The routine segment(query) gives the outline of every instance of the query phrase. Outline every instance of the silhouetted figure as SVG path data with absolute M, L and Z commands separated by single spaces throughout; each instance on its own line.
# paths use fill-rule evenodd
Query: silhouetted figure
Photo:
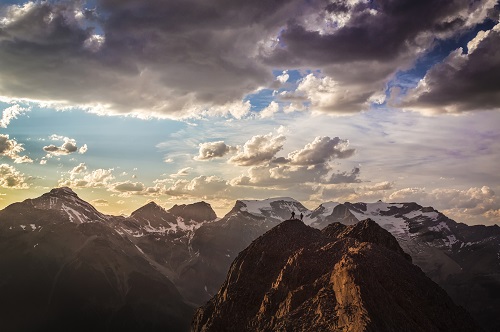
M 302 222 L 303 218 L 303 213 L 301 213 L 300 215 L 300 219 Z
M 291 214 L 291 219 L 295 219 L 295 213 L 293 210 Z

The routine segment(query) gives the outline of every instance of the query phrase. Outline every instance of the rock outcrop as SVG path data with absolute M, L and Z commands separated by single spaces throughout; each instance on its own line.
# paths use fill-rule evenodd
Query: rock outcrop
M 193 320 L 192 331 L 408 331 L 476 331 L 480 330 L 461 307 L 456 306 L 443 290 L 426 276 L 419 268 L 413 265 L 392 236 L 373 221 L 366 220 L 352 226 L 333 224 L 322 231 L 307 226 L 298 220 L 287 220 L 257 239 L 235 259 L 219 292 L 203 307 L 198 310 Z

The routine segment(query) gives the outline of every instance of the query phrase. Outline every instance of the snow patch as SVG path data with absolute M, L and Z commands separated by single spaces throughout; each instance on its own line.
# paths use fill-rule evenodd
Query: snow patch
M 33 232 L 34 231 L 38 228 L 37 227 L 35 224 L 30 224 L 30 226 Z
M 24 225 L 20 225 L 20 226 L 24 231 L 26 228 L 26 226 Z
M 240 211 L 245 211 L 254 215 L 261 216 L 263 211 L 268 211 L 272 210 L 271 203 L 279 201 L 283 201 L 289 203 L 296 204 L 300 202 L 292 198 L 288 197 L 279 197 L 277 198 L 271 198 L 263 200 L 244 200 L 240 201 L 246 206 L 240 208 Z
M 88 220 L 87 219 L 87 218 L 78 211 L 72 208 L 67 206 L 64 204 L 62 204 L 62 209 L 68 216 L 70 220 L 70 222 L 74 223 L 75 222 L 83 223 Z
M 145 254 L 141 248 L 139 246 L 135 245 L 135 246 L 139 251 L 140 252 L 141 252 L 144 256 Z
M 454 235 L 448 235 L 446 239 L 443 239 L 444 242 L 446 246 L 450 247 L 454 244 L 458 242 L 459 242 Z
M 440 222 L 440 223 L 434 226 L 429 227 L 429 230 L 439 232 L 445 230 L 450 231 L 450 230 L 448 226 L 445 222 Z
M 395 236 L 399 238 L 409 236 L 409 227 L 404 218 L 400 218 L 393 216 L 384 216 L 379 213 L 389 211 L 391 207 L 395 207 L 399 208 L 403 207 L 403 204 L 394 204 L 379 202 L 375 203 L 370 203 L 366 204 L 366 211 L 363 212 L 352 210 L 349 211 L 360 221 L 369 218 L 373 220 L 382 227 L 390 232 Z
M 330 216 L 333 212 L 334 208 L 340 204 L 341 203 L 335 202 L 327 202 L 320 205 L 320 206 L 324 208 L 322 215 L 326 217 L 326 216 Z

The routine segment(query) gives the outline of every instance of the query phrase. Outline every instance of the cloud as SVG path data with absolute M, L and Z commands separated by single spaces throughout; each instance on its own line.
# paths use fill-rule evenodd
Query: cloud
M 337 82 L 329 76 L 320 76 L 313 74 L 309 74 L 300 80 L 296 90 L 280 95 L 280 99 L 284 101 L 291 101 L 295 104 L 301 102 L 304 108 L 308 107 L 311 111 L 319 113 L 325 113 L 346 114 L 359 112 L 368 108 L 372 96 L 376 94 L 376 91 L 368 91 L 355 85 L 351 85 L 344 82 Z
M 349 142 L 338 137 L 333 138 L 327 137 L 316 137 L 313 142 L 306 144 L 303 149 L 291 152 L 287 157 L 291 165 L 312 165 L 323 164 L 332 159 L 343 159 L 351 157 L 354 153 L 356 149 L 348 149 Z
M 83 162 L 66 173 L 70 177 L 60 179 L 58 183 L 59 186 L 78 187 L 89 188 L 108 187 L 115 178 L 113 174 L 114 169 L 97 169 L 92 171 L 88 171 L 87 167 Z
M 285 135 L 279 134 L 275 135 L 272 133 L 265 135 L 258 135 L 254 136 L 243 145 L 243 147 L 238 147 L 238 153 L 229 159 L 229 162 L 241 166 L 249 166 L 262 164 L 271 161 L 277 153 L 283 149 L 283 145 L 286 139 Z
M 109 201 L 102 199 L 95 199 L 97 200 L 92 200 L 92 204 L 95 206 L 109 206 Z
M 56 141 L 61 141 L 65 142 L 60 146 L 57 146 L 53 144 L 43 147 L 43 150 L 50 155 L 60 156 L 61 155 L 68 155 L 72 153 L 77 152 L 83 155 L 88 149 L 86 144 L 79 148 L 77 146 L 76 140 L 70 138 L 57 135 L 50 135 L 50 139 Z
M 497 2 L 493 0 L 480 1 L 471 5 L 469 1 L 458 0 L 445 2 L 436 0 L 426 0 L 410 4 L 405 2 L 389 1 L 378 2 L 362 1 L 337 2 L 323 5 L 313 3 L 319 7 L 315 11 L 304 14 L 288 21 L 282 30 L 279 43 L 267 55 L 267 62 L 280 68 L 319 68 L 324 76 L 315 78 L 311 75 L 303 81 L 300 90 L 296 92 L 310 102 L 314 111 L 329 113 L 350 113 L 364 110 L 374 101 L 381 102 L 380 96 L 388 82 L 398 70 L 411 67 L 417 59 L 432 47 L 435 40 L 444 40 L 469 29 L 489 17 L 497 21 L 494 8 Z
M 251 103 L 243 101 L 245 96 L 265 87 L 271 87 L 275 81 L 272 71 L 276 69 L 302 68 L 317 69 L 341 86 L 348 86 L 348 100 L 336 99 L 317 108 L 323 112 L 353 112 L 384 88 L 388 80 L 399 69 L 409 66 L 432 45 L 433 40 L 454 36 L 493 15 L 495 0 L 470 1 L 458 0 L 450 1 L 426 0 L 410 5 L 405 2 L 387 1 L 376 3 L 365 1 L 334 2 L 293 0 L 232 2 L 183 0 L 161 1 L 123 0 L 101 0 L 95 8 L 86 8 L 86 1 L 37 1 L 3 6 L 0 16 L 0 46 L 1 75 L 0 95 L 10 99 L 38 101 L 64 108 L 77 106 L 102 114 L 130 114 L 141 117 L 157 117 L 180 118 L 206 116 L 233 116 L 239 119 L 249 113 Z M 277 77 L 279 83 L 287 82 L 287 73 Z M 345 94 L 345 89 L 336 87 L 337 94 Z
M 30 108 L 20 107 L 22 106 L 15 104 L 17 105 L 14 105 L 4 109 L 2 113 L 2 116 L 0 120 L 0 127 L 4 128 L 8 128 L 7 127 L 13 119 L 17 119 L 18 116 L 22 114 L 31 110 Z
M 23 5 L 3 6 L 0 58 L 3 64 L 0 73 L 3 79 L 0 88 L 1 95 L 34 100 L 56 102 L 63 106 L 79 105 L 102 113 L 129 114 L 175 118 L 204 114 L 229 114 L 239 117 L 249 109 L 249 103 L 240 102 L 244 95 L 255 90 L 273 78 L 272 73 L 255 58 L 262 40 L 275 32 L 269 25 L 287 7 L 284 1 L 271 6 L 262 6 L 262 1 L 221 5 L 215 2 L 200 3 L 194 0 L 154 1 L 127 0 L 121 2 L 102 0 L 96 9 L 86 9 L 84 1 L 60 2 L 29 2 Z M 26 63 L 32 64 L 28 70 Z
M 417 87 L 404 96 L 400 106 L 412 110 L 420 111 L 427 114 L 448 113 L 459 113 L 468 111 L 487 110 L 495 110 L 500 109 L 500 51 L 498 46 L 500 42 L 500 23 L 491 30 L 487 31 L 479 31 L 476 37 L 468 43 L 468 54 L 461 48 L 454 51 L 441 63 L 434 66 L 419 83 Z
M 208 142 L 199 144 L 199 154 L 193 159 L 202 161 L 205 160 L 211 160 L 211 159 L 223 157 L 229 153 L 229 152 L 234 151 L 234 148 L 226 144 L 222 141 L 218 141 L 214 142 Z
M 269 118 L 273 117 L 273 115 L 279 111 L 279 105 L 277 102 L 273 101 L 269 104 L 269 105 L 260 111 L 259 114 L 261 118 Z
M 126 181 L 124 182 L 119 182 L 115 183 L 111 186 L 111 190 L 124 193 L 128 193 L 132 192 L 133 193 L 142 192 L 145 188 L 144 184 L 137 182 Z
M 381 191 L 390 190 L 394 188 L 394 183 L 388 181 L 384 181 L 382 182 L 376 183 L 372 185 L 368 186 L 364 186 L 360 188 L 363 190 L 368 191 L 370 192 L 375 191 Z
M 30 187 L 26 181 L 27 180 L 24 174 L 21 173 L 13 167 L 7 164 L 0 164 L 0 187 L 4 188 L 15 189 L 27 189 Z
M 334 169 L 330 162 L 335 159 L 343 159 L 351 157 L 356 150 L 348 148 L 349 142 L 337 137 L 333 138 L 327 137 L 317 137 L 310 143 L 308 143 L 301 149 L 290 152 L 287 157 L 275 157 L 276 153 L 283 148 L 284 136 L 280 140 L 280 145 L 260 144 L 255 144 L 266 138 L 265 142 L 269 141 L 273 137 L 269 135 L 263 136 L 255 136 L 249 141 L 247 150 L 252 151 L 271 151 L 266 154 L 266 158 L 255 158 L 259 163 L 249 163 L 250 167 L 246 174 L 235 178 L 231 180 L 231 184 L 237 186 L 275 186 L 283 188 L 295 185 L 310 184 L 321 184 L 354 183 L 359 182 L 360 169 L 357 166 L 350 171 L 339 172 Z M 275 148 L 264 148 L 270 146 Z M 256 152 L 252 155 L 259 155 Z
M 0 156 L 4 156 L 14 160 L 15 163 L 32 163 L 33 160 L 26 156 L 20 156 L 19 154 L 25 150 L 23 146 L 13 139 L 9 139 L 9 135 L 0 134 Z
M 87 169 L 87 167 L 85 163 L 80 163 L 80 164 L 72 169 L 69 173 L 71 177 L 74 177 L 78 174 L 80 174 L 86 171 Z
M 84 144 L 83 146 L 79 148 L 78 152 L 79 154 L 83 154 L 87 152 L 88 150 L 87 144 Z
M 212 197 L 224 197 L 227 195 L 226 191 L 229 190 L 229 184 L 224 180 L 216 176 L 199 176 L 189 180 L 178 180 L 169 187 L 165 187 L 164 192 L 169 195 L 174 196 L 190 196 L 201 197 L 205 199 Z
M 189 175 L 189 171 L 193 169 L 190 167 L 185 167 L 187 168 L 180 169 L 177 173 L 173 174 L 170 175 L 171 178 L 175 178 L 184 177 L 188 175 Z
M 387 200 L 394 202 L 401 202 L 414 201 L 422 205 L 432 206 L 441 210 L 452 218 L 459 222 L 480 223 L 484 223 L 485 219 L 492 223 L 498 222 L 497 212 L 500 208 L 500 197 L 487 185 L 482 187 L 473 187 L 461 190 L 441 188 L 428 191 L 424 188 L 406 188 L 395 191 L 386 197 Z

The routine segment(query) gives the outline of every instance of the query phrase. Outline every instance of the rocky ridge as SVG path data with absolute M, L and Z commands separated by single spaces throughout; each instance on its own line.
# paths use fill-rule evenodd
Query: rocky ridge
M 417 267 L 411 264 L 400 248 L 387 240 L 391 235 L 369 219 L 352 226 L 334 225 L 322 231 L 307 226 L 298 220 L 287 220 L 258 238 L 235 259 L 219 292 L 203 307 L 198 310 L 193 321 L 192 331 L 403 331 L 478 331 L 479 329 L 465 311 L 455 305 L 442 289 L 433 282 Z

